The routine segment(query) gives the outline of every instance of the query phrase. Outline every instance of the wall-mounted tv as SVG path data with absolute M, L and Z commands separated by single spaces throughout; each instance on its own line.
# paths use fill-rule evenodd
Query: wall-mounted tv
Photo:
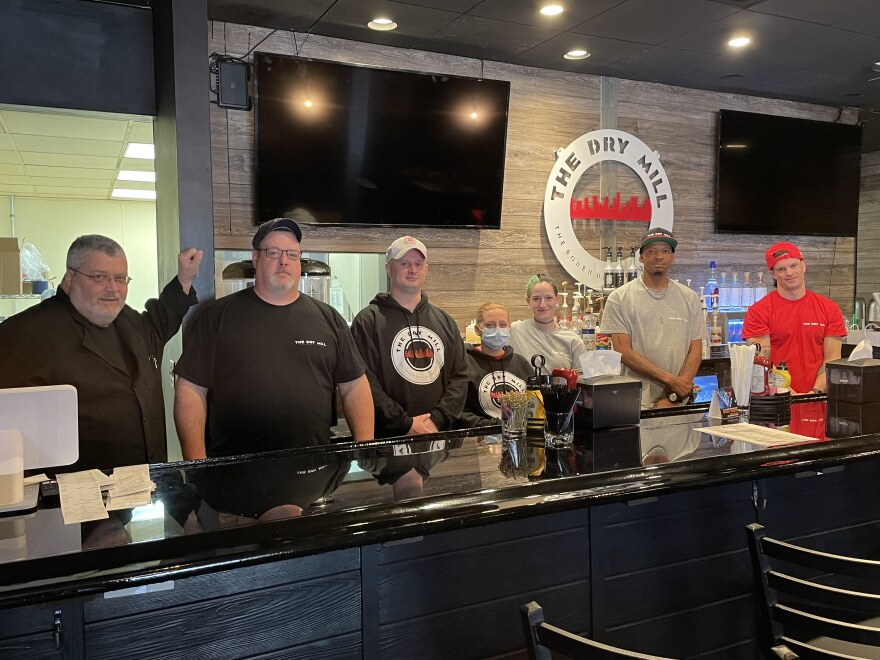
M 280 216 L 292 217 L 303 224 L 339 226 L 356 225 L 412 227 L 500 228 L 509 90 L 509 82 L 373 68 L 258 52 L 255 57 L 256 223 Z
M 840 236 L 857 235 L 862 131 L 860 126 L 726 110 L 720 110 L 716 201 L 716 232 Z

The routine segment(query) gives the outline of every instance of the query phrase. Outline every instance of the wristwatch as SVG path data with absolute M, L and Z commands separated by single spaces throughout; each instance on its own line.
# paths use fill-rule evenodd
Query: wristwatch
M 680 402 L 684 404 L 688 403 L 691 397 L 689 396 L 683 400 L 678 396 L 676 392 L 670 391 L 667 395 L 668 400 L 673 403 L 678 403 Z

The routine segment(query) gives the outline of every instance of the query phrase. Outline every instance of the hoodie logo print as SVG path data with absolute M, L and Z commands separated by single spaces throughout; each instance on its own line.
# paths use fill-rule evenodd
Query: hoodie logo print
M 413 326 L 401 329 L 394 338 L 391 348 L 391 361 L 398 374 L 410 383 L 418 385 L 427 385 L 436 381 L 439 377 L 444 364 L 445 350 L 442 340 L 431 330 L 422 326 Z
M 508 372 L 494 371 L 486 374 L 479 383 L 479 403 L 484 412 L 491 417 L 497 419 L 501 419 L 501 411 L 499 397 L 504 393 L 516 391 L 522 392 L 526 391 L 526 383 L 520 378 Z

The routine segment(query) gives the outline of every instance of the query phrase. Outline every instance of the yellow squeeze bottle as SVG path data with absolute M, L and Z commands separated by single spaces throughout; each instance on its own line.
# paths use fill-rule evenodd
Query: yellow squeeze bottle
M 777 393 L 784 393 L 790 391 L 791 375 L 787 368 L 785 361 L 781 361 L 771 372 L 770 377 L 771 384 L 775 387 Z

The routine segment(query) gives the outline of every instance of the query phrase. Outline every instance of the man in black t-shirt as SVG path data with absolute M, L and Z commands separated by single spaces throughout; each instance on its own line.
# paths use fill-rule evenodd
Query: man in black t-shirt
M 254 287 L 214 301 L 194 320 L 184 338 L 184 351 L 175 369 L 177 376 L 174 417 L 185 460 L 234 455 L 329 443 L 333 398 L 337 387 L 342 397 L 346 418 L 355 441 L 373 438 L 373 402 L 363 364 L 345 321 L 332 307 L 299 292 L 302 232 L 292 219 L 277 218 L 261 225 L 253 240 Z

